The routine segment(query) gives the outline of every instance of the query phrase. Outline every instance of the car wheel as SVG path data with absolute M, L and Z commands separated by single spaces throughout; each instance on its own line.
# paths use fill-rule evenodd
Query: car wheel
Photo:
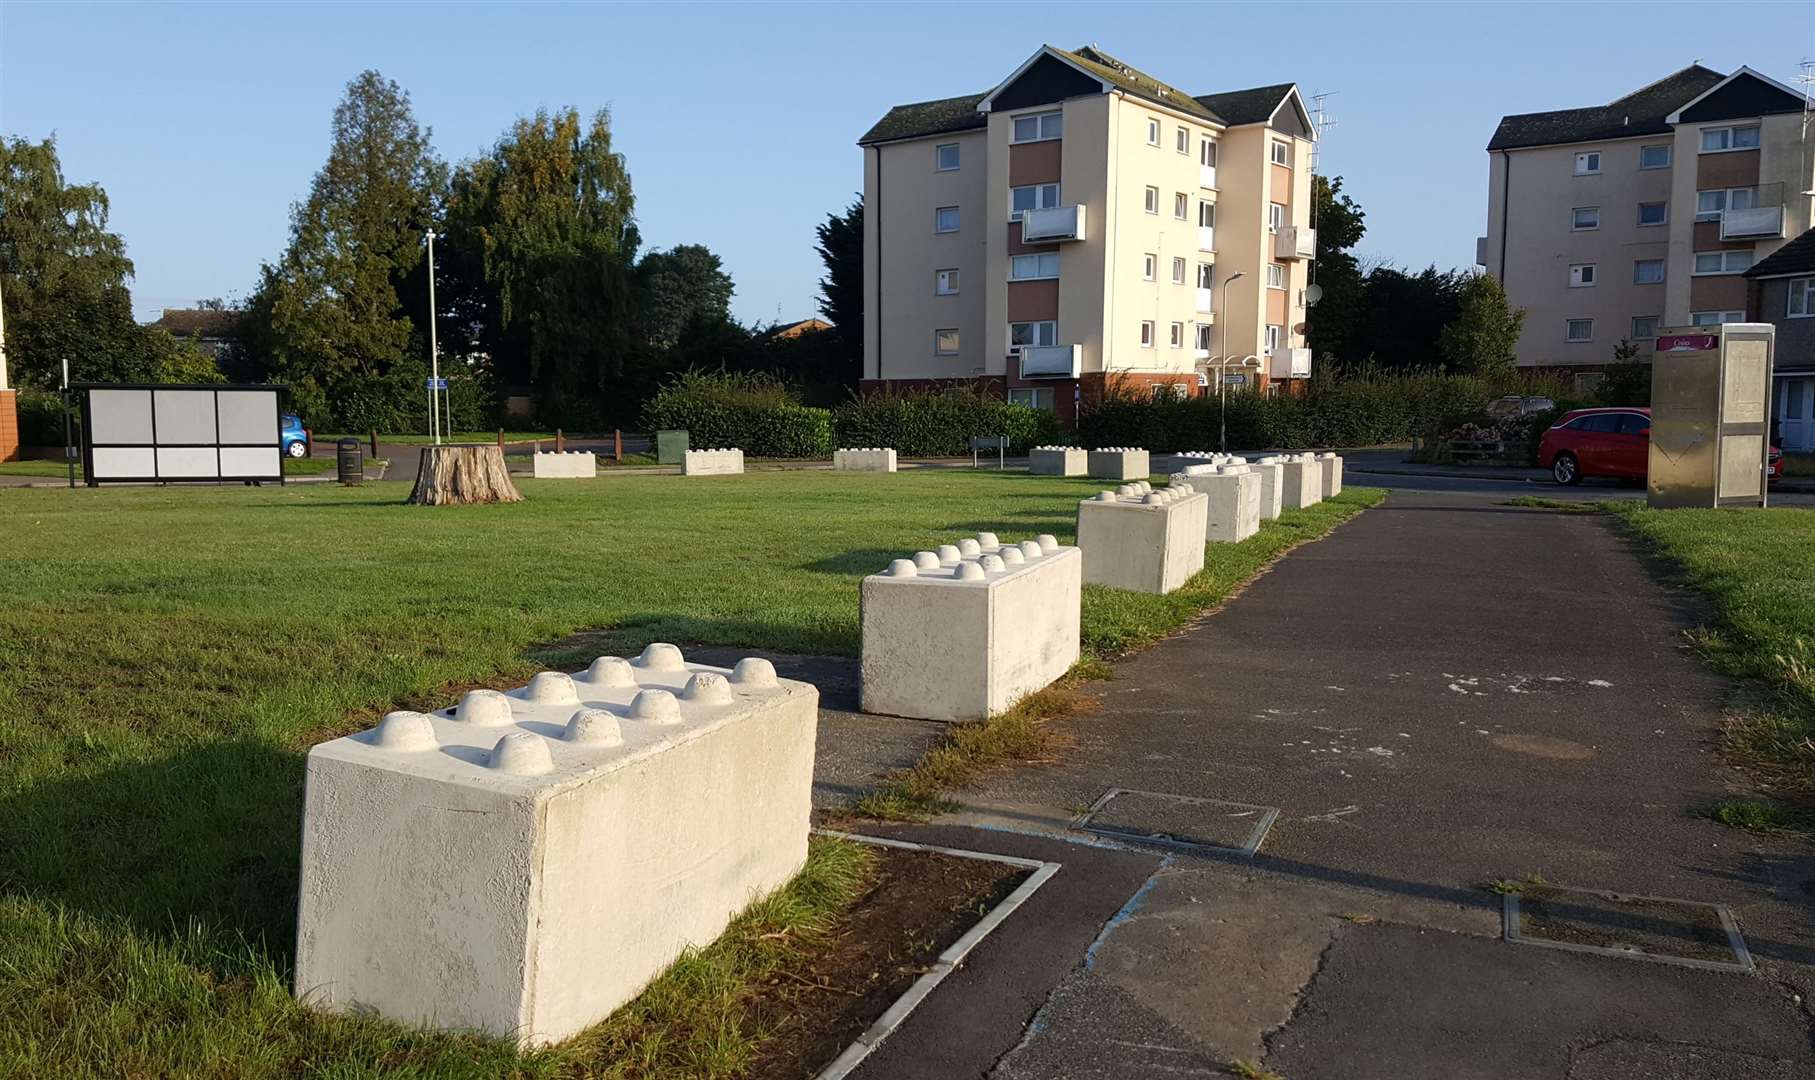
M 286 445 L 286 452 L 289 457 L 299 459 L 304 458 L 307 454 L 307 447 L 305 443 L 300 441 L 293 441 Z
M 1559 453 L 1554 461 L 1552 468 L 1553 479 L 1560 485 L 1574 485 L 1580 483 L 1581 477 L 1579 465 L 1574 455 L 1567 453 Z

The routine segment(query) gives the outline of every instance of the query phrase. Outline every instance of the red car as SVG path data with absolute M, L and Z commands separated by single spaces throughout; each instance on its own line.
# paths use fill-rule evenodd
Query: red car
M 1586 475 L 1645 480 L 1648 472 L 1650 409 L 1642 407 L 1607 407 L 1574 410 L 1562 416 L 1541 438 L 1538 459 L 1540 467 L 1549 469 L 1557 483 L 1567 485 L 1579 483 Z M 1767 476 L 1773 481 L 1783 474 L 1782 451 L 1773 444 L 1768 451 Z

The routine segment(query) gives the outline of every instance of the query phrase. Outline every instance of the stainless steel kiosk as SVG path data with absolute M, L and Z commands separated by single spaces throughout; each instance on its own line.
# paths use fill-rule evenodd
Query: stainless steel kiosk
M 1774 326 L 1758 322 L 1660 330 L 1653 361 L 1650 440 L 1648 464 L 1648 505 L 1660 508 L 1766 505 L 1770 393 L 1774 355 Z

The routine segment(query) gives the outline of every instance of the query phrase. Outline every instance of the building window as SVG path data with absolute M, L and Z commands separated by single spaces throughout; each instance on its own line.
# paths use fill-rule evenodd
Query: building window
M 1187 261 L 1184 257 L 1173 257 L 1171 270 L 1173 284 L 1182 285 L 1186 283 Z
M 935 355 L 944 356 L 956 356 L 959 352 L 959 329 L 939 329 L 935 331 Z
M 1633 283 L 1638 284 L 1649 284 L 1660 283 L 1665 280 L 1665 259 L 1641 259 L 1634 261 Z
M 1291 154 L 1290 145 L 1283 141 L 1275 140 L 1271 142 L 1270 159 L 1273 164 L 1285 166 L 1291 166 Z
M 1788 283 L 1787 316 L 1800 318 L 1815 316 L 1815 278 L 1791 279 Z
M 1285 269 L 1281 263 L 1271 262 L 1267 264 L 1266 273 L 1267 284 L 1269 288 L 1282 289 L 1286 288 Z
M 1213 168 L 1217 165 L 1217 150 L 1215 141 L 1206 138 L 1201 140 L 1199 149 L 1200 165 Z
M 1159 188 L 1152 186 L 1146 186 L 1144 193 L 1144 210 L 1150 214 L 1159 214 Z
M 1184 323 L 1176 321 L 1169 324 L 1169 345 L 1173 348 L 1182 348 L 1184 343 Z
M 959 208 L 955 206 L 937 208 L 935 228 L 937 233 L 954 233 L 959 231 Z
M 1049 347 L 1055 345 L 1057 340 L 1055 320 L 1011 323 L 1009 327 L 1009 342 L 1011 346 L 1022 347 Z
M 1270 201 L 1268 209 L 1268 233 L 1277 233 L 1286 223 L 1287 207 L 1283 204 Z
M 1707 326 L 1744 321 L 1744 311 L 1732 310 L 1734 311 L 1712 311 L 1692 312 L 1690 318 L 1690 326 Z
M 1672 146 L 1667 144 L 1641 146 L 1640 151 L 1639 168 L 1643 170 L 1667 168 L 1671 165 L 1672 157 Z
M 1210 351 L 1212 338 L 1213 324 L 1207 323 L 1195 323 L 1195 331 L 1196 351 L 1206 353 Z
M 1174 217 L 1178 220 L 1187 220 L 1189 213 L 1189 196 L 1185 193 L 1175 193 Z
M 1179 154 L 1190 155 L 1190 133 L 1187 128 L 1179 127 L 1175 134 L 1175 143 L 1176 149 Z
M 1719 221 L 1726 209 L 1741 210 L 1755 208 L 1757 191 L 1749 186 L 1739 188 L 1698 190 L 1696 221 Z
M 1599 207 L 1577 207 L 1572 210 L 1571 227 L 1572 231 L 1582 231 L 1598 229 L 1599 225 Z
M 1574 155 L 1574 175 L 1578 176 L 1597 175 L 1601 172 L 1601 153 L 1597 151 L 1578 153 Z
M 1210 201 L 1200 200 L 1198 206 L 1198 224 L 1200 228 L 1213 228 L 1215 223 L 1215 203 Z
M 1642 227 L 1649 226 L 1661 226 L 1668 223 L 1668 202 L 1640 202 L 1638 206 L 1638 213 L 1637 224 Z
M 959 291 L 959 269 L 941 269 L 936 272 L 936 278 L 935 291 L 936 295 L 956 295 Z
M 1017 255 L 1011 257 L 1011 280 L 1037 280 L 1058 278 L 1060 258 L 1058 252 Z
M 1708 153 L 1750 149 L 1757 149 L 1760 145 L 1760 129 L 1758 125 L 1711 128 L 1703 129 L 1701 139 L 1701 153 Z
M 1043 411 L 1052 412 L 1054 408 L 1054 391 L 1052 387 L 1022 387 L 1009 389 L 1007 399 L 1010 404 L 1016 404 Z
M 1265 327 L 1264 342 L 1264 351 L 1266 355 L 1271 356 L 1278 350 L 1282 335 L 1283 327 L 1278 325 L 1270 324 Z
M 1753 264 L 1753 252 L 1749 249 L 1728 249 L 1719 251 L 1695 253 L 1693 274 L 1700 275 L 1735 274 L 1742 273 Z
M 1566 341 L 1579 343 L 1593 341 L 1593 319 L 1569 319 L 1566 324 Z
M 1143 257 L 1143 279 L 1149 281 L 1156 280 L 1157 272 L 1157 255 L 1147 252 Z
M 1147 140 L 1149 144 L 1156 147 L 1160 145 L 1160 140 L 1161 124 L 1159 120 L 1150 118 L 1148 121 Z
M 1572 264 L 1569 269 L 1569 284 L 1571 288 L 1591 287 L 1595 285 L 1596 264 Z
M 1029 142 L 1062 138 L 1062 112 L 1054 111 L 1038 114 L 1019 116 L 1014 119 L 1013 142 Z
M 1140 325 L 1140 345 L 1144 348 L 1152 348 L 1154 343 L 1154 322 L 1150 320 L 1143 320 Z
M 951 171 L 959 169 L 960 155 L 959 144 L 953 143 L 951 144 L 941 144 L 936 147 L 936 170 L 941 171 Z
M 1657 327 L 1660 320 L 1660 316 L 1638 316 L 1631 319 L 1630 336 L 1631 340 L 1644 340 L 1655 339 L 1657 335 Z
M 1200 262 L 1197 266 L 1197 288 L 1206 290 L 1212 288 L 1214 269 L 1214 264 Z
M 1020 220 L 1024 211 L 1031 209 L 1040 209 L 1056 207 L 1060 202 L 1060 186 L 1055 183 L 1011 187 L 1011 221 Z

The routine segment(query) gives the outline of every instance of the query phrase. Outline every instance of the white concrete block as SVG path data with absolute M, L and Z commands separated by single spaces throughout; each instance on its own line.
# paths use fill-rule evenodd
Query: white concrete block
M 1261 457 L 1249 467 L 1261 478 L 1260 501 L 1260 516 L 1262 521 L 1275 520 L 1280 516 L 1282 507 L 1283 485 L 1283 466 L 1277 457 Z
M 747 903 L 783 884 L 805 863 L 818 696 L 810 684 L 778 680 L 768 660 L 746 659 L 730 670 L 685 663 L 678 648 L 657 643 L 633 661 L 601 656 L 584 674 L 542 672 L 521 690 L 471 690 L 453 710 L 389 713 L 376 729 L 314 746 L 307 763 L 295 989 L 308 1004 L 338 1012 L 372 1011 L 405 1023 L 485 1032 L 533 1045 L 569 1037 L 623 1005 L 687 947 L 709 944 Z
M 1286 455 L 1279 460 L 1282 466 L 1282 506 L 1286 509 L 1301 509 L 1320 502 L 1322 498 L 1323 471 L 1313 454 Z
M 1261 514 L 1261 476 L 1248 465 L 1215 466 L 1217 472 L 1195 473 L 1174 478 L 1174 486 L 1204 493 L 1209 499 L 1206 537 L 1209 542 L 1239 542 L 1258 532 Z
M 1030 451 L 1029 473 L 1040 475 L 1075 476 L 1085 475 L 1088 471 L 1087 452 L 1081 448 L 1057 446 L 1038 446 Z
M 535 478 L 595 478 L 597 474 L 597 456 L 589 451 L 543 452 L 538 451 L 533 454 L 533 474 Z
M 1146 478 L 1150 473 L 1149 453 L 1144 449 L 1124 447 L 1109 447 L 1089 451 L 1087 457 L 1088 476 L 1118 480 L 1134 480 Z
M 861 699 L 866 712 L 949 721 L 975 719 L 1004 710 L 1062 676 L 1080 656 L 1081 554 L 1077 548 L 1061 546 L 1050 534 L 1018 544 L 1000 544 L 988 533 L 892 562 L 885 572 L 865 577 L 861 584 Z
M 1107 491 L 1079 503 L 1077 526 L 1078 545 L 1083 554 L 1083 581 L 1148 593 L 1168 593 L 1182 586 L 1204 566 L 1209 498 L 1185 485 L 1147 493 Z
M 1321 494 L 1323 498 L 1331 498 L 1342 492 L 1342 481 L 1343 459 L 1331 451 L 1317 455 L 1322 468 L 1322 481 Z
M 742 474 L 744 470 L 744 457 L 742 449 L 721 449 L 688 450 L 684 453 L 682 465 L 683 475 L 713 475 Z
M 897 453 L 894 449 L 880 448 L 865 448 L 861 449 L 835 449 L 833 464 L 834 469 L 840 471 L 882 472 L 893 473 L 897 471 Z

